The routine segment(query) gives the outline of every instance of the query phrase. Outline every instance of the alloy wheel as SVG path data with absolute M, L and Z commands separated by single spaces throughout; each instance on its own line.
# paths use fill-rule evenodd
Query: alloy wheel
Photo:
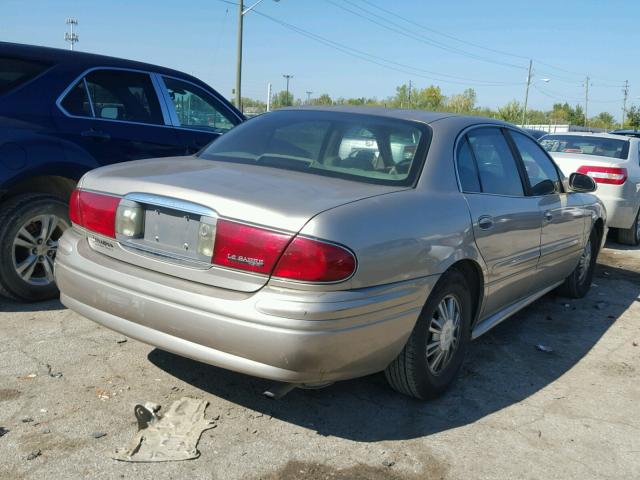
M 16 273 L 28 284 L 38 286 L 47 286 L 54 281 L 53 267 L 59 239 L 64 231 L 69 227 L 67 221 L 55 215 L 48 214 L 35 216 L 23 224 L 16 235 L 13 242 L 13 262 Z
M 578 265 L 578 282 L 582 283 L 585 279 L 589 270 L 591 262 L 592 252 L 591 239 L 589 239 L 581 255 Z
M 458 301 L 452 294 L 442 299 L 435 310 L 431 319 L 428 332 L 426 354 L 428 368 L 432 374 L 437 375 L 449 364 L 460 341 L 461 331 L 461 309 Z

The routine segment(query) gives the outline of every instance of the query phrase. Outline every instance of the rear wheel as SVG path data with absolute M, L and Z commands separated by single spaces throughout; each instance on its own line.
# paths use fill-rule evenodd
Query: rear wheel
M 566 278 L 564 284 L 559 287 L 559 293 L 570 298 L 582 298 L 587 294 L 591 286 L 598 251 L 599 237 L 595 229 L 592 230 L 586 245 L 584 247 L 577 265 L 573 272 Z
M 624 244 L 628 245 L 637 246 L 640 242 L 640 211 L 639 211 L 631 228 L 627 229 L 618 229 L 618 242 Z
M 24 301 L 37 301 L 55 298 L 60 294 L 54 280 L 53 267 L 59 239 L 64 231 L 70 226 L 66 203 L 54 196 L 39 194 L 24 194 L 11 199 L 1 206 L 0 221 L 0 290 L 7 296 Z
M 442 277 L 429 297 L 414 328 L 403 350 L 384 372 L 389 384 L 397 391 L 420 399 L 432 398 L 441 394 L 453 383 L 462 364 L 470 341 L 471 309 L 471 298 L 465 277 L 458 270 L 451 270 Z

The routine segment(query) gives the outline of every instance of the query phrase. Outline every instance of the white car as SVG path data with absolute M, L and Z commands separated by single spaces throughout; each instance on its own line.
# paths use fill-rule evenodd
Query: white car
M 596 194 L 606 206 L 608 226 L 617 230 L 617 238 L 620 243 L 635 245 L 640 244 L 640 223 L 639 219 L 640 201 L 640 138 L 621 135 L 570 132 L 546 135 L 540 139 L 540 143 L 550 154 L 566 176 L 574 172 L 584 173 L 592 177 L 598 185 Z

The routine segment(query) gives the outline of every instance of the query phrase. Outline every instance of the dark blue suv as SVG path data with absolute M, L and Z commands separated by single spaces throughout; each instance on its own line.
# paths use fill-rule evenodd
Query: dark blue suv
M 53 264 L 59 236 L 69 225 L 66 203 L 77 181 L 88 170 L 111 163 L 154 157 L 187 155 L 195 152 L 243 120 L 243 115 L 214 90 L 198 79 L 175 70 L 127 60 L 64 50 L 0 42 L 0 293 L 21 300 L 33 301 L 55 297 L 58 293 L 53 276 Z

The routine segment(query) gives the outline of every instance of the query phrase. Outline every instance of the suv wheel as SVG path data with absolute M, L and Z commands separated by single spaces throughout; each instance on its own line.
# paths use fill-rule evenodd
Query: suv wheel
M 401 393 L 421 399 L 436 397 L 444 392 L 454 381 L 463 362 L 470 341 L 471 321 L 471 297 L 467 282 L 463 274 L 456 270 L 451 270 L 444 274 L 430 295 L 413 330 L 403 350 L 384 372 L 390 386 Z
M 631 228 L 627 229 L 618 229 L 618 241 L 623 244 L 635 246 L 640 243 L 640 211 L 639 211 Z
M 55 298 L 59 295 L 54 279 L 53 267 L 59 239 L 63 232 L 70 226 L 67 204 L 58 197 L 41 194 L 25 194 L 13 198 L 2 205 L 0 216 L 0 291 L 15 299 L 26 301 L 37 301 Z

